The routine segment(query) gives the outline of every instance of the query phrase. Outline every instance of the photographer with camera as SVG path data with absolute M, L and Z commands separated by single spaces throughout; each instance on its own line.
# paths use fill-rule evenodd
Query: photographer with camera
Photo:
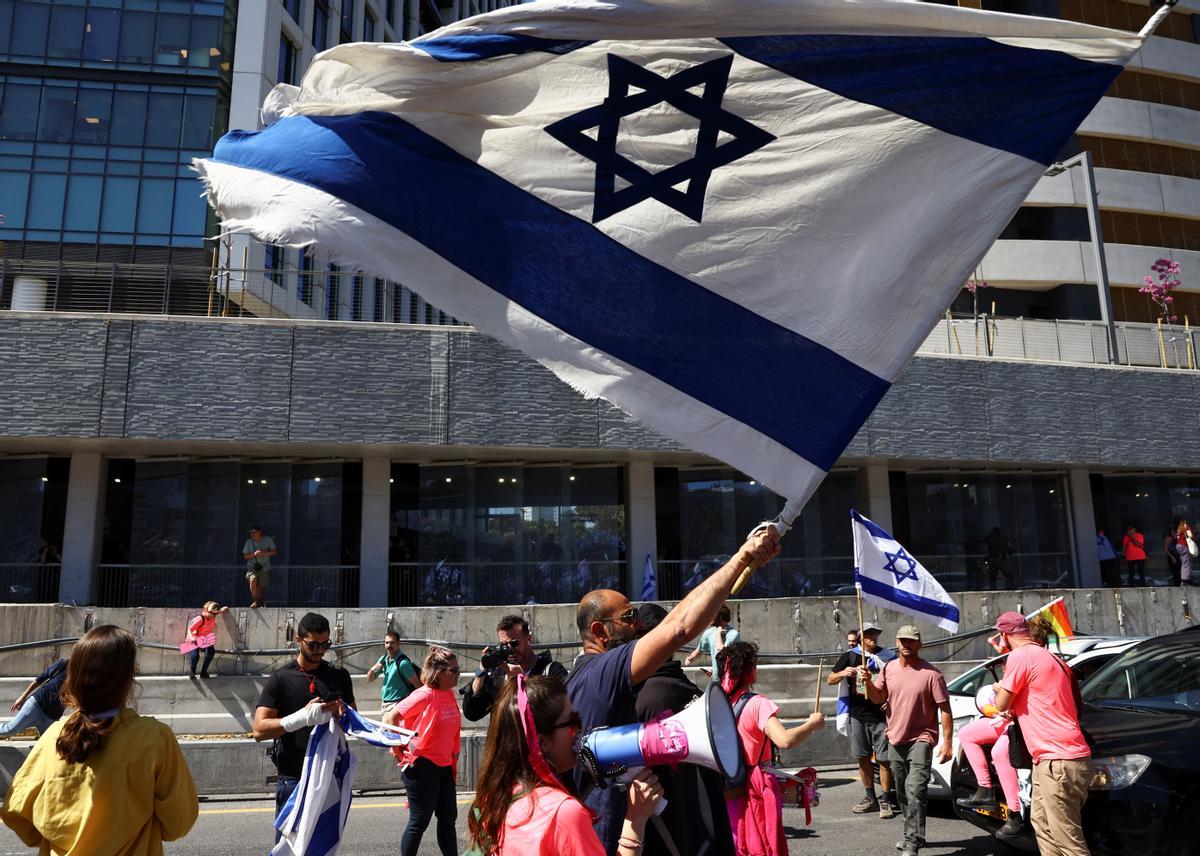
M 497 625 L 498 645 L 486 647 L 480 656 L 481 664 L 472 682 L 462 688 L 462 710 L 464 718 L 473 722 L 479 721 L 489 714 L 506 680 L 519 674 L 530 676 L 545 675 L 566 681 L 567 669 L 554 659 L 549 649 L 537 654 L 533 649 L 531 632 L 527 621 L 521 615 L 507 615 Z
M 249 584 L 251 599 L 250 608 L 255 609 L 266 605 L 265 596 L 268 585 L 271 560 L 277 553 L 276 545 L 270 536 L 265 536 L 261 526 L 254 525 L 249 528 L 249 536 L 244 545 L 242 551 L 246 564 L 246 578 Z

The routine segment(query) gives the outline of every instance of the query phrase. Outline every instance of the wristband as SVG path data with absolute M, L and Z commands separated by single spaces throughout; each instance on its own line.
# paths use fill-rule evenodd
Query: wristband
M 329 711 L 325 710 L 319 705 L 309 704 L 299 710 L 280 719 L 280 724 L 286 732 L 291 733 L 307 727 L 312 727 L 329 721 L 332 715 Z

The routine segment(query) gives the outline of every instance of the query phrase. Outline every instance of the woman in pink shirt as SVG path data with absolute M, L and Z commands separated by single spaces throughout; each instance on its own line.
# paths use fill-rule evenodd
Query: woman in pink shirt
M 788 847 L 782 821 L 783 800 L 780 780 L 762 768 L 772 762 L 772 746 L 785 749 L 798 745 L 812 733 L 824 727 L 824 714 L 815 711 L 804 723 L 789 729 L 784 727 L 778 717 L 779 705 L 751 691 L 756 678 L 758 648 L 752 643 L 738 641 L 725 646 L 717 655 L 717 665 L 722 687 L 734 708 L 747 772 L 744 792 L 727 794 L 727 806 L 734 837 L 735 852 L 740 856 L 788 856 Z
M 555 774 L 569 771 L 576 765 L 575 742 L 581 727 L 581 717 L 573 710 L 562 681 L 548 676 L 518 677 L 505 682 L 494 706 L 474 804 L 468 822 L 473 852 L 503 856 L 604 856 L 605 851 L 593 827 L 591 812 L 562 786 Z M 617 856 L 636 856 L 641 852 L 644 827 L 663 791 L 653 771 L 646 769 L 630 784 L 628 806 L 618 845 Z
M 189 621 L 184 642 L 196 645 L 186 654 L 190 667 L 190 677 L 195 678 L 201 649 L 206 654 L 201 671 L 201 677 L 207 680 L 211 677 L 208 670 L 215 654 L 215 637 L 217 626 L 217 615 L 228 611 L 228 607 L 222 607 L 215 601 L 209 601 L 204 604 L 201 614 Z
M 409 804 L 409 820 L 401 841 L 401 856 L 416 856 L 424 832 L 435 815 L 438 845 L 443 856 L 458 856 L 455 827 L 457 810 L 455 791 L 457 761 L 460 749 L 461 716 L 454 690 L 459 678 L 460 671 L 456 655 L 447 649 L 432 645 L 423 663 L 420 687 L 396 705 L 384 719 L 390 724 L 398 724 L 417 731 L 417 735 L 406 748 L 393 750 L 399 761 Z

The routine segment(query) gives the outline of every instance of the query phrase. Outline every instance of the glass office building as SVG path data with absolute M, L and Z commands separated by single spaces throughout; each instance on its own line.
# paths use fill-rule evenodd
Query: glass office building
M 207 155 L 227 124 L 236 8 L 234 2 L 177 2 L 173 0 L 98 0 L 74 3 L 33 0 L 0 0 L 0 206 L 5 217 L 0 232 L 8 258 L 110 262 L 152 261 L 205 264 L 204 238 L 213 231 L 200 183 L 190 169 L 191 158 Z

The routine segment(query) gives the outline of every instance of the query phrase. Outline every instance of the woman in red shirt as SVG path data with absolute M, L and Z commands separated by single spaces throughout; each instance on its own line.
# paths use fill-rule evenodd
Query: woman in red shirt
M 227 611 L 229 607 L 223 607 L 214 601 L 209 601 L 204 604 L 201 613 L 189 622 L 184 642 L 197 645 L 187 653 L 190 667 L 190 677 L 195 678 L 201 649 L 206 654 L 201 670 L 201 677 L 207 680 L 211 677 L 208 670 L 215 654 L 216 617 L 220 614 Z
M 461 715 L 454 690 L 459 678 L 460 671 L 456 655 L 447 649 L 432 645 L 423 663 L 421 677 L 422 686 L 398 703 L 385 718 L 386 722 L 417 730 L 417 735 L 406 748 L 393 750 L 399 760 L 410 809 L 409 820 L 401 841 L 401 856 L 416 856 L 424 831 L 435 816 L 437 841 L 443 856 L 458 856 L 455 827 L 457 810 L 455 791 L 457 762 L 460 749 Z
M 1127 586 L 1133 587 L 1135 571 L 1139 577 L 1140 585 L 1145 586 L 1145 562 L 1147 558 L 1144 535 L 1137 530 L 1133 524 L 1126 524 L 1122 547 L 1122 553 L 1127 565 Z
M 520 677 L 505 682 L 494 706 L 474 804 L 468 822 L 472 851 L 497 856 L 604 856 L 605 851 L 593 827 L 591 812 L 561 785 L 555 774 L 571 770 L 576 765 L 575 742 L 581 726 L 580 715 L 573 710 L 562 681 L 548 676 Z M 641 853 L 644 828 L 663 792 L 653 771 L 645 768 L 628 788 L 628 807 L 617 850 L 618 856 L 637 856 Z

